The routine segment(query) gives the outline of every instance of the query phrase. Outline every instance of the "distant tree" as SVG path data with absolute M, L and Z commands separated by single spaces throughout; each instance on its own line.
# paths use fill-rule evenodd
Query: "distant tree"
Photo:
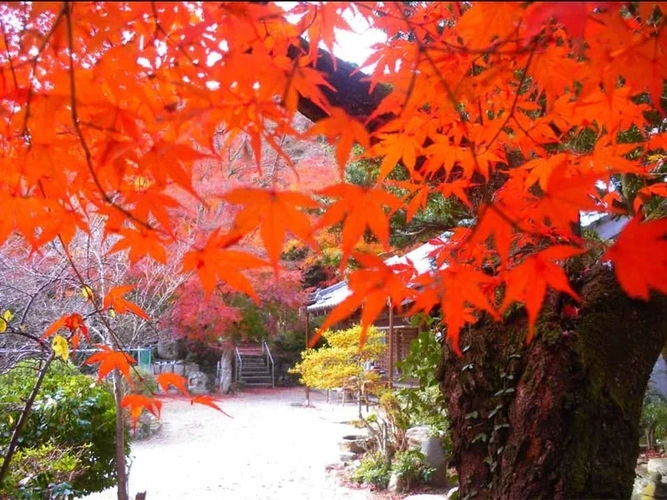
M 301 382 L 308 387 L 320 389 L 335 389 L 351 391 L 357 396 L 359 415 L 361 419 L 362 398 L 364 394 L 372 392 L 374 386 L 379 380 L 380 375 L 370 368 L 377 361 L 387 348 L 384 342 L 385 334 L 374 327 L 369 327 L 365 343 L 361 345 L 360 341 L 362 328 L 360 324 L 349 328 L 335 331 L 330 330 L 320 333 L 325 341 L 325 345 L 316 349 L 309 349 L 302 352 L 302 361 L 296 364 L 291 373 L 301 374 Z

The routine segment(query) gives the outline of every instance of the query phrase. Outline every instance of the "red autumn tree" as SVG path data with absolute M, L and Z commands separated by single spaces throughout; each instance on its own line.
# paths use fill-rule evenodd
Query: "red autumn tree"
M 312 138 L 293 138 L 283 134 L 277 139 L 283 152 L 272 151 L 270 141 L 261 141 L 261 164 L 256 166 L 249 143 L 250 137 L 244 133 L 236 135 L 220 130 L 214 139 L 215 158 L 199 161 L 193 167 L 193 185 L 198 198 L 175 192 L 174 196 L 179 199 L 180 206 L 172 209 L 172 216 L 181 219 L 183 233 L 205 244 L 214 232 L 232 229 L 239 207 L 225 202 L 225 197 L 236 190 L 253 190 L 271 185 L 282 188 L 297 186 L 301 189 L 311 191 L 326 185 L 326 179 L 337 173 L 335 164 L 319 142 Z M 288 244 L 281 255 L 283 271 L 279 280 L 273 280 L 269 269 L 254 268 L 243 274 L 236 274 L 237 278 L 244 281 L 244 291 L 254 299 L 254 303 L 243 299 L 234 287 L 220 283 L 205 301 L 205 293 L 194 273 L 176 293 L 174 306 L 163 326 L 177 336 L 210 344 L 221 348 L 232 340 L 249 337 L 253 338 L 262 333 L 275 333 L 278 326 L 287 327 L 285 311 L 296 311 L 306 302 L 304 273 L 310 263 L 298 240 L 293 240 L 300 250 L 291 253 Z M 261 243 L 261 234 L 254 232 L 235 244 L 235 257 L 242 257 L 244 252 L 260 259 L 266 258 L 266 252 Z M 245 331 L 242 322 L 244 315 L 258 307 L 266 312 L 262 327 L 263 332 Z M 293 125 L 297 131 L 307 129 L 308 119 L 296 114 Z M 221 266 L 229 266 L 230 262 L 221 262 Z
M 332 177 L 316 197 L 307 189 L 275 182 L 223 191 L 224 209 L 233 204 L 231 223 L 212 232 L 183 256 L 183 271 L 197 273 L 207 296 L 222 282 L 247 294 L 254 294 L 244 272 L 266 265 L 279 275 L 284 242 L 293 236 L 316 248 L 316 231 L 341 225 L 342 266 L 351 255 L 362 266 L 348 277 L 353 294 L 332 313 L 330 323 L 364 305 L 364 320 L 371 321 L 387 303 L 412 302 L 414 311 L 441 310 L 449 341 L 441 375 L 451 417 L 462 494 L 496 498 L 541 497 L 629 497 L 636 458 L 641 397 L 653 364 L 667 336 L 667 282 L 663 116 L 667 7 L 650 2 L 518 3 L 298 3 L 288 14 L 276 3 L 61 3 L 2 4 L 1 75 L 3 176 L 0 188 L 5 217 L 0 225 L 0 242 L 15 232 L 36 248 L 57 237 L 68 245 L 76 227 L 86 227 L 90 213 L 107 217 L 106 230 L 121 237 L 114 250 L 128 250 L 130 259 L 167 261 L 167 245 L 180 238 L 177 209 L 185 195 L 199 199 L 192 165 L 221 155 L 216 140 L 222 130 L 228 142 L 246 136 L 243 159 L 263 167 L 264 144 L 291 165 L 280 138 L 319 134 L 332 144 L 342 173 L 356 142 L 366 158 L 380 161 L 378 182 L 362 187 Z M 398 275 L 376 258 L 354 252 L 368 230 L 387 247 L 391 215 L 422 210 L 435 193 L 448 199 L 457 215 L 450 238 L 436 251 L 437 269 L 407 287 L 413 273 L 403 267 Z M 330 55 L 349 14 L 356 14 L 387 35 L 387 42 L 373 47 L 366 73 Z M 614 242 L 602 242 L 581 230 L 581 212 L 626 215 L 630 221 Z M 399 163 L 408 173 L 406 197 L 387 190 L 387 179 Z M 297 111 L 315 123 L 304 132 L 293 125 Z M 243 251 L 250 240 L 262 243 L 266 257 Z M 115 351 L 96 361 L 120 360 Z

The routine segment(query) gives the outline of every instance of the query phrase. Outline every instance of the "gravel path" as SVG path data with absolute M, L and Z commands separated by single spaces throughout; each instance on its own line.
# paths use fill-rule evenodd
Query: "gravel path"
M 342 436 L 355 432 L 352 427 L 343 423 L 356 417 L 355 405 L 344 406 L 325 403 L 323 395 L 311 393 L 312 408 L 293 406 L 304 401 L 303 389 L 299 388 L 247 390 L 237 395 L 223 398 L 219 404 L 233 418 L 229 418 L 210 408 L 176 399 L 164 399 L 161 431 L 149 440 L 132 444 L 131 493 L 147 491 L 147 500 L 191 499 L 196 500 L 367 500 L 371 498 L 369 491 L 344 489 L 325 470 L 326 466 L 337 462 L 339 454 L 338 442 Z M 111 500 L 116 498 L 114 489 L 88 496 L 87 500 Z

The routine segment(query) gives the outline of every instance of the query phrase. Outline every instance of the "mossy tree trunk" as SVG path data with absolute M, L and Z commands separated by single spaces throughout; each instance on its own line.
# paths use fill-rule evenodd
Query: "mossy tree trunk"
M 574 318 L 563 313 L 562 297 L 551 297 L 538 323 L 537 336 L 530 346 L 525 345 L 526 317 L 520 308 L 508 315 L 504 323 L 483 320 L 462 335 L 463 358 L 458 358 L 445 346 L 439 376 L 443 393 L 447 401 L 454 445 L 453 464 L 458 468 L 461 498 L 630 498 L 640 439 L 639 422 L 643 397 L 651 371 L 667 339 L 667 297 L 655 297 L 648 303 L 629 299 L 618 286 L 611 269 L 599 264 L 575 283 L 582 298 L 578 315 Z

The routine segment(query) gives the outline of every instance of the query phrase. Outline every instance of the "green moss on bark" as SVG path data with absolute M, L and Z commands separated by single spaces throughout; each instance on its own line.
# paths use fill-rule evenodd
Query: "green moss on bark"
M 634 466 L 638 452 L 639 425 L 642 397 L 653 365 L 667 337 L 667 298 L 658 296 L 649 303 L 629 299 L 617 285 L 612 271 L 604 266 L 597 266 L 576 278 L 576 287 L 583 299 L 577 318 L 561 314 L 563 303 L 559 297 L 550 297 L 545 304 L 545 313 L 538 319 L 535 339 L 529 347 L 523 343 L 528 328 L 525 314 L 519 307 L 507 314 L 503 323 L 495 323 L 487 318 L 462 334 L 462 347 L 468 347 L 460 360 L 445 349 L 441 376 L 443 391 L 449 406 L 450 421 L 455 433 L 454 440 L 455 458 L 462 484 L 462 496 L 478 488 L 478 498 L 620 498 L 629 496 L 634 476 Z M 512 392 L 502 392 L 507 386 L 507 375 L 513 377 Z M 479 435 L 494 436 L 494 443 L 480 442 Z M 510 429 L 498 429 L 498 424 L 507 422 Z

